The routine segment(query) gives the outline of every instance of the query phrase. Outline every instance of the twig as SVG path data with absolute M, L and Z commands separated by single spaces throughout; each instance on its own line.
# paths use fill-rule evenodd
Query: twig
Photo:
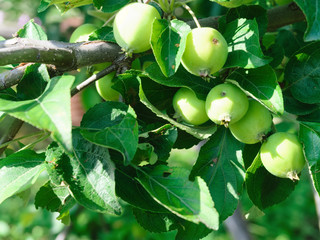
M 194 22 L 195 22 L 195 23 L 197 27 L 197 28 L 201 28 L 201 26 L 197 18 L 192 10 L 187 4 L 183 4 L 183 6 L 189 13 L 192 17 Z

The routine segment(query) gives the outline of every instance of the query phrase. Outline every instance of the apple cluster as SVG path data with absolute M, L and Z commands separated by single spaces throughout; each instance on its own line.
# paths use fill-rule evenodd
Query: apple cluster
M 283 132 L 275 133 L 269 136 L 272 126 L 272 115 L 260 102 L 248 97 L 237 85 L 227 82 L 217 85 L 210 90 L 205 100 L 199 99 L 193 90 L 185 87 L 180 88 L 173 97 L 173 108 L 175 112 L 175 117 L 187 124 L 198 126 L 210 121 L 229 128 L 234 137 L 245 144 L 255 144 L 261 142 L 260 157 L 263 164 L 268 171 L 275 176 L 295 180 L 305 165 L 305 161 L 301 144 L 295 135 Z M 206 27 L 192 29 L 187 36 L 186 47 L 181 60 L 182 64 L 187 71 L 196 76 L 206 77 L 219 71 L 225 64 L 228 53 L 228 45 L 221 33 L 215 29 Z M 139 3 L 131 3 L 122 8 L 116 15 L 113 26 L 115 39 L 119 46 L 128 54 L 144 52 L 151 48 L 150 42 L 153 20 L 162 18 L 157 9 L 150 5 Z M 106 100 L 115 100 L 119 99 L 119 93 L 111 89 L 113 73 L 96 82 L 98 93 Z M 86 41 L 88 37 L 95 29 L 89 25 L 82 25 L 82 31 L 86 36 L 81 38 L 74 36 L 72 41 Z M 236 1 L 221 1 L 222 4 L 242 4 L 252 2 L 249 0 L 240 0 Z M 78 36 L 81 30 L 77 29 L 74 34 Z M 110 88 L 113 92 L 106 92 Z

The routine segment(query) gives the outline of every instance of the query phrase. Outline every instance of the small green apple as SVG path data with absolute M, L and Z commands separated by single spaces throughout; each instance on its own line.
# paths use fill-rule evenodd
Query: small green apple
M 263 106 L 258 102 L 252 99 L 249 102 L 249 107 L 246 113 L 240 120 L 233 124 L 229 124 L 229 128 L 234 137 L 241 142 L 248 144 L 253 144 L 257 143 L 262 140 L 271 129 L 272 123 L 272 117 L 269 111 Z
M 151 48 L 150 42 L 153 20 L 161 18 L 159 13 L 156 8 L 150 5 L 141 3 L 131 3 L 122 8 L 116 15 L 113 25 L 114 35 L 117 43 L 126 51 L 130 53 L 138 53 L 146 51 Z
M 112 88 L 113 85 L 112 80 L 115 74 L 115 72 L 113 72 L 96 81 L 95 84 L 96 84 L 96 88 L 99 94 L 104 100 L 109 101 L 119 101 L 120 93 Z
M 302 146 L 298 139 L 296 135 L 289 133 L 283 132 L 275 133 L 268 138 L 266 142 L 263 143 L 260 150 L 260 154 L 261 160 L 265 168 L 272 174 L 278 177 L 285 178 L 289 178 L 292 180 L 299 180 L 298 175 L 302 170 L 305 164 L 305 160 Z
M 88 41 L 89 37 L 97 28 L 95 25 L 91 24 L 84 24 L 75 29 L 70 38 L 70 43 L 83 42 Z
M 206 106 L 205 104 L 207 114 L 210 119 L 217 124 L 227 126 L 236 122 L 240 120 L 246 113 L 248 109 L 249 104 L 248 99 L 245 93 L 241 89 L 234 85 L 230 83 L 223 83 L 225 84 L 220 84 L 216 86 L 211 90 L 207 96 L 206 101 Z
M 173 107 L 176 113 L 181 119 L 187 123 L 194 125 L 200 125 L 204 123 L 209 120 L 208 116 L 206 115 L 205 108 L 205 101 L 198 99 L 196 95 L 191 89 L 185 88 L 180 88 L 175 94 L 173 98 Z
M 248 4 L 254 1 L 252 0 L 216 0 L 217 3 L 225 7 L 232 8 L 238 7 L 242 5 Z
M 188 34 L 186 42 L 186 47 L 182 57 L 181 61 L 184 67 L 191 73 L 195 75 L 204 77 L 210 74 L 212 74 L 218 71 L 222 68 L 226 61 L 228 53 L 228 46 L 226 41 L 220 32 L 212 28 L 205 27 L 203 28 L 195 28 Z

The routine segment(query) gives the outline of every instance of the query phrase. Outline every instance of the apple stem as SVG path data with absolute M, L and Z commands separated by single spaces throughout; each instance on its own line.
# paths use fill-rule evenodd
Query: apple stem
M 287 173 L 287 177 L 293 181 L 295 182 L 296 181 L 300 180 L 300 179 L 296 171 L 291 171 Z
M 192 17 L 197 27 L 197 28 L 201 28 L 201 26 L 199 22 L 191 8 L 186 4 L 183 5 L 183 6 L 189 13 Z

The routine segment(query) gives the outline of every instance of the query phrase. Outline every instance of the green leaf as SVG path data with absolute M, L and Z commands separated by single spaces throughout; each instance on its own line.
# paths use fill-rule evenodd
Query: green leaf
M 269 173 L 264 167 L 261 161 L 259 152 L 251 166 L 247 169 L 246 176 L 246 187 L 248 195 L 251 200 L 259 209 L 263 210 L 275 204 L 277 204 L 283 201 L 291 194 L 295 187 L 297 183 L 289 179 L 281 178 L 275 176 Z
M 174 76 L 169 77 L 165 77 L 161 71 L 159 66 L 155 63 L 152 64 L 146 68 L 145 72 L 146 76 L 150 78 L 154 81 L 160 84 L 170 87 L 186 87 L 192 89 L 196 94 L 199 99 L 205 100 L 207 95 L 209 92 L 214 86 L 214 82 L 210 82 L 206 81 L 200 77 L 196 76 L 193 75 L 186 71 L 184 68 L 180 67 Z
M 24 27 L 17 32 L 18 36 L 22 38 L 26 38 L 38 40 L 48 40 L 46 34 L 40 26 L 34 22 L 34 20 L 33 19 L 24 25 Z
M 115 194 L 115 182 L 114 177 L 115 167 L 112 161 L 111 161 L 108 149 L 96 145 L 89 142 L 82 137 L 79 129 L 73 131 L 73 153 L 69 158 L 67 157 L 60 158 L 56 163 L 56 169 L 63 177 L 64 182 L 67 183 L 72 195 L 78 203 L 90 210 L 98 212 L 120 215 L 121 209 Z
M 197 176 L 193 182 L 188 180 L 189 171 L 182 168 L 177 168 L 160 165 L 152 169 L 150 168 L 142 168 L 144 169 L 137 168 L 138 172 L 138 180 L 154 199 L 169 210 L 178 216 L 188 221 L 191 221 L 195 223 L 202 223 L 211 229 L 217 230 L 219 226 L 219 216 L 216 210 L 213 202 L 211 198 L 210 193 L 206 184 L 202 179 Z
M 287 89 L 290 89 L 292 96 L 301 102 L 309 104 L 320 103 L 320 68 L 319 64 L 320 58 L 320 42 L 316 42 L 308 45 L 304 47 L 297 52 L 290 59 L 286 66 L 285 73 L 285 80 L 288 84 Z
M 273 69 L 269 66 L 265 66 L 260 68 L 247 70 L 239 69 L 233 72 L 227 77 L 234 83 L 244 90 L 247 94 L 267 107 L 268 109 L 276 114 L 282 114 L 284 110 L 282 91 L 277 81 L 277 78 Z
M 38 9 L 38 12 L 41 12 L 47 9 L 49 6 L 54 5 L 56 6 L 58 10 L 62 13 L 64 13 L 69 10 L 73 8 L 79 7 L 85 5 L 92 4 L 93 0 L 71 0 L 67 1 L 63 0 L 42 0 L 40 5 Z
M 134 208 L 133 213 L 138 223 L 145 229 L 151 232 L 166 232 L 178 229 L 178 232 L 175 238 L 177 240 L 195 240 L 203 238 L 213 230 L 208 229 L 205 225 L 201 224 L 197 224 L 187 221 L 169 213 L 155 213 L 144 211 Z
M 184 51 L 186 44 L 186 39 L 187 35 L 191 30 L 190 26 L 185 23 L 185 22 L 177 20 L 173 20 L 170 22 L 164 19 L 156 19 L 153 23 L 151 39 L 151 45 L 153 52 L 163 74 L 167 77 L 172 76 L 177 70 L 180 65 L 182 55 Z
M 0 159 L 0 203 L 1 203 L 8 198 L 17 193 L 25 190 L 31 186 L 35 182 L 39 175 L 44 169 L 44 154 L 38 154 L 31 150 L 22 150 L 24 151 L 17 152 L 3 159 Z
M 130 2 L 130 0 L 93 0 L 93 2 L 94 6 L 98 9 L 102 9 L 103 12 L 113 12 L 121 8 L 126 5 L 126 4 Z
M 271 62 L 272 59 L 263 55 L 263 53 L 260 47 L 259 36 L 259 32 L 258 25 L 255 19 L 253 20 L 249 20 L 242 18 L 227 24 L 222 31 L 223 35 L 228 43 L 229 49 L 228 57 L 226 62 L 223 68 L 240 67 L 248 69 L 261 67 Z
M 286 112 L 297 115 L 306 115 L 311 113 L 315 111 L 319 108 L 316 104 L 309 104 L 303 103 L 299 101 L 293 97 L 290 91 L 285 91 L 283 92 L 284 102 L 284 107 Z
M 35 197 L 35 206 L 37 209 L 40 207 L 52 212 L 59 212 L 61 216 L 69 212 L 69 211 L 75 204 L 76 203 L 74 199 L 71 195 L 67 187 L 62 185 L 58 186 L 53 184 L 49 181 L 48 181 L 40 188 Z
M 280 45 L 283 48 L 285 56 L 290 57 L 298 50 L 306 44 L 303 40 L 303 33 L 302 33 L 296 29 L 292 29 L 288 30 L 284 29 L 280 29 L 282 30 L 279 30 L 277 35 L 276 38 L 276 44 Z
M 263 36 L 267 30 L 268 21 L 266 9 L 261 6 L 257 5 L 242 5 L 242 6 L 235 8 L 230 8 L 226 15 L 226 19 L 227 23 L 229 23 L 237 19 L 244 18 L 253 20 L 254 18 L 257 22 L 259 30 L 259 36 Z
M 142 186 L 137 179 L 137 174 L 134 168 L 128 167 L 117 166 L 115 173 L 116 190 L 116 194 L 123 200 L 127 202 L 136 208 L 146 211 L 150 212 L 161 213 L 165 213 L 168 211 L 153 199 L 150 195 Z
M 176 128 L 169 124 L 148 133 L 148 137 L 144 140 L 149 143 L 154 147 L 154 151 L 157 155 L 159 161 L 164 161 L 168 159 L 173 146 L 177 138 L 178 133 Z
M 27 100 L 34 99 L 38 97 L 42 94 L 46 87 L 46 86 L 50 79 L 50 77 L 45 64 L 34 64 L 29 66 L 28 66 L 25 71 L 23 77 L 20 81 L 17 87 L 17 97 L 21 100 Z
M 149 101 L 144 93 L 141 85 L 140 84 L 140 89 L 139 96 L 142 103 L 146 106 L 154 113 L 159 117 L 164 119 L 168 121 L 170 123 L 192 135 L 197 138 L 201 139 L 205 139 L 209 137 L 215 132 L 217 128 L 215 124 L 209 125 L 197 126 L 193 126 L 185 125 L 174 120 L 164 111 L 161 111 L 154 106 Z
M 305 41 L 315 41 L 320 40 L 320 15 L 318 11 L 319 6 L 320 4 L 320 0 L 307 0 L 309 1 L 301 0 L 295 0 L 295 1 L 306 17 L 307 23 L 308 21 L 308 26 L 304 36 Z
M 241 143 L 234 138 L 229 130 L 221 126 L 216 133 L 201 147 L 198 158 L 191 172 L 190 177 L 200 176 L 207 183 L 213 200 L 220 217 L 220 221 L 222 221 L 233 214 L 238 205 L 239 197 L 242 191 L 244 180 L 245 171 L 244 170 L 244 165 L 242 157 L 242 150 L 245 145 Z
M 108 26 L 105 26 L 95 31 L 89 36 L 89 40 L 92 41 L 97 40 L 101 40 L 109 42 L 113 42 L 116 43 L 113 32 L 113 28 Z
M 145 211 L 142 210 L 137 208 L 133 208 L 133 213 L 138 223 L 145 229 L 150 232 L 160 233 L 161 232 L 166 232 L 171 231 L 177 228 L 177 226 L 172 216 L 170 216 L 170 213 L 157 213 Z
M 63 145 L 66 150 L 71 151 L 71 121 L 70 98 L 70 89 L 74 80 L 74 76 L 63 76 L 61 77 L 55 77 L 50 81 L 42 95 L 35 99 L 22 101 L 12 101 L 0 99 L 0 110 L 26 122 L 38 128 L 47 130 L 52 132 L 52 137 L 62 145 Z
M 96 105 L 88 111 L 83 117 L 81 124 L 81 135 L 89 141 L 101 146 L 119 151 L 123 156 L 125 164 L 128 165 L 133 158 L 138 145 L 138 125 L 135 112 L 131 107 L 124 104 L 125 103 L 108 101 Z
M 302 142 L 304 146 L 304 151 L 306 159 L 311 175 L 315 188 L 319 195 L 320 195 L 320 123 L 306 122 L 300 122 L 300 124 L 299 137 Z

